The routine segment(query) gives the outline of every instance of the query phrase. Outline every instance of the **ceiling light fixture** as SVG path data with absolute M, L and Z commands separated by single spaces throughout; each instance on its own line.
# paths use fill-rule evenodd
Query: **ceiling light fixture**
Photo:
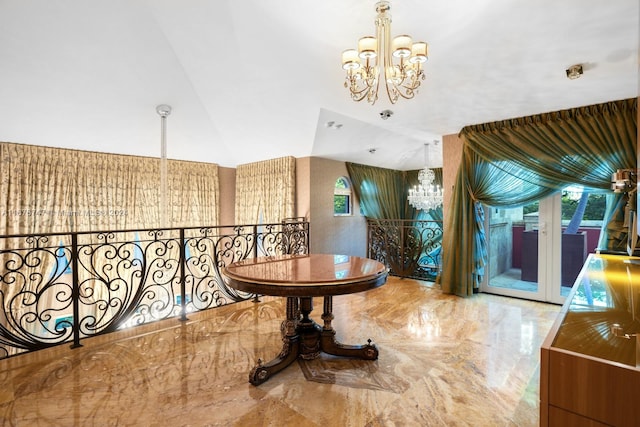
M 440 185 L 434 185 L 435 173 L 433 170 L 428 168 L 428 148 L 429 144 L 425 142 L 425 168 L 419 171 L 418 178 L 420 184 L 409 190 L 408 201 L 410 205 L 419 210 L 429 211 L 443 205 L 443 193 Z M 437 145 L 437 140 L 433 142 Z
M 391 40 L 391 17 L 389 13 L 390 5 L 389 1 L 378 1 L 376 5 L 377 17 L 375 21 L 376 31 L 376 37 L 368 36 L 360 38 L 358 42 L 358 50 L 352 49 L 345 50 L 342 55 L 342 67 L 347 73 L 344 86 L 349 89 L 351 97 L 354 101 L 360 101 L 366 98 L 372 106 L 378 100 L 379 85 L 380 79 L 384 79 L 387 94 L 392 104 L 396 103 L 400 97 L 407 99 L 412 99 L 425 76 L 421 64 L 427 61 L 427 43 L 423 42 L 413 43 L 411 37 L 407 35 L 397 36 Z
M 583 67 L 580 63 L 575 65 L 571 66 L 567 69 L 566 70 L 566 74 L 569 79 L 576 79 L 580 77 L 583 73 Z

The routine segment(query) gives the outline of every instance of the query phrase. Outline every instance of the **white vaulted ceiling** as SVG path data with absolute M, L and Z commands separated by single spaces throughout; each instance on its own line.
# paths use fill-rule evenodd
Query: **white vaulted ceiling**
M 374 33 L 375 1 L 349 0 L 109 0 L 0 0 L 0 141 L 148 156 L 160 156 L 160 119 L 154 108 L 160 103 L 174 107 L 167 123 L 168 158 L 213 162 L 226 167 L 288 155 L 299 157 L 315 156 L 405 170 L 423 167 L 423 144 L 457 132 L 464 126 L 638 96 L 639 1 L 635 0 L 392 0 L 392 35 L 407 34 L 430 43 L 425 82 L 416 98 L 391 105 L 382 98 L 375 106 L 351 101 L 344 86 L 340 58 L 342 50 L 356 47 L 358 37 Z M 584 63 L 584 75 L 575 81 L 566 78 L 565 69 L 576 63 Z M 431 167 L 441 162 L 437 149 L 430 154 Z M 395 113 L 387 120 L 380 120 L 380 111 L 390 109 Z M 338 130 L 324 125 L 330 121 L 343 126 Z

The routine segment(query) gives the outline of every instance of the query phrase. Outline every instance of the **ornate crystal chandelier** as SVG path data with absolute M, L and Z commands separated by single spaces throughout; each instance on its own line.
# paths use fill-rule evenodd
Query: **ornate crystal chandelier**
M 401 35 L 391 39 L 391 17 L 388 13 L 390 6 L 389 1 L 379 1 L 376 5 L 377 17 L 375 21 L 376 29 L 376 37 L 368 36 L 360 38 L 358 45 L 358 50 L 352 49 L 345 50 L 342 55 L 342 67 L 347 71 L 346 80 L 344 86 L 349 89 L 353 101 L 362 101 L 365 97 L 372 106 L 377 101 L 378 97 L 380 78 L 384 79 L 387 94 L 391 103 L 395 104 L 400 97 L 407 99 L 413 98 L 421 83 L 425 79 L 421 64 L 427 61 L 427 43 L 423 42 L 412 43 L 411 37 L 407 35 Z
M 419 186 L 409 189 L 408 201 L 410 205 L 419 210 L 429 211 L 442 205 L 443 201 L 443 193 L 441 187 L 438 185 L 434 185 L 435 175 L 434 171 L 428 168 L 427 164 L 428 142 L 425 145 L 425 165 L 424 169 L 420 170 L 418 176 Z

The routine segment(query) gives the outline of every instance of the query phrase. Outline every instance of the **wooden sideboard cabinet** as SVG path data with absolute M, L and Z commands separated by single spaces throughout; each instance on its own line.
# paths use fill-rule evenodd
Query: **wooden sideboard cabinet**
M 540 406 L 540 426 L 584 427 L 607 426 L 640 426 L 640 258 L 617 255 L 590 254 L 587 259 L 557 319 L 541 347 Z

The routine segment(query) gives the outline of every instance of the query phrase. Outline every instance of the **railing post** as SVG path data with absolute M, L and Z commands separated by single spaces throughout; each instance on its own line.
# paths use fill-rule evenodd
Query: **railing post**
M 253 251 L 253 257 L 254 259 L 258 257 L 258 227 L 257 225 L 253 225 L 253 236 L 254 242 Z M 253 300 L 254 304 L 260 302 L 259 295 L 255 293 Z
M 405 248 L 405 233 L 404 224 L 401 220 L 397 220 L 396 224 L 398 225 L 400 237 L 399 242 L 398 254 L 399 258 L 397 261 L 398 269 L 399 269 L 398 273 L 401 277 L 405 277 L 406 275 L 404 262 Z
M 75 232 L 71 234 L 72 249 L 71 253 L 72 273 L 72 295 L 73 317 L 73 343 L 70 348 L 74 348 L 83 347 L 80 343 L 80 331 L 79 296 L 80 292 L 79 287 L 78 264 L 78 256 L 79 252 L 78 245 L 78 236 Z
M 252 254 L 254 259 L 258 257 L 258 227 L 257 225 L 253 225 L 253 234 L 254 244 Z
M 374 258 L 371 246 L 371 240 L 372 226 L 373 228 L 371 221 L 367 217 L 366 222 L 366 226 L 367 234 L 366 232 L 367 238 L 366 242 L 367 252 L 367 257 L 370 258 Z
M 181 314 L 180 321 L 187 321 L 188 319 L 186 313 L 186 306 L 187 302 L 186 297 L 186 250 L 185 231 L 184 228 L 180 228 L 180 281 L 181 303 Z

